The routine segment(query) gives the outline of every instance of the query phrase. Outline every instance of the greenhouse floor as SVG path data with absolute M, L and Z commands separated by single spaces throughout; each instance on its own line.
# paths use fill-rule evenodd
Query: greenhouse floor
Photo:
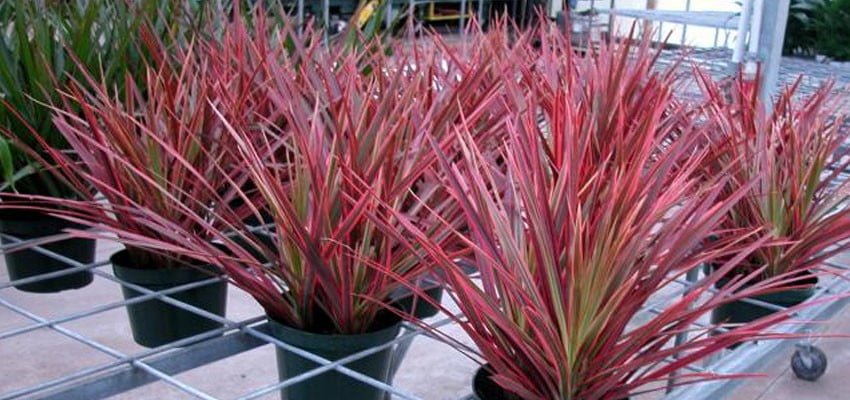
M 850 341 L 846 338 L 822 338 L 814 341 L 828 356 L 829 365 L 826 373 L 817 382 L 809 382 L 796 378 L 790 368 L 789 362 L 793 348 L 773 355 L 773 361 L 759 371 L 767 375 L 762 378 L 754 378 L 747 381 L 727 399 L 732 400 L 789 400 L 794 399 L 817 400 L 836 400 L 848 398 L 847 385 L 847 377 L 850 377 Z M 850 308 L 845 308 L 841 313 L 830 320 L 825 330 L 826 334 L 845 335 L 850 334 Z

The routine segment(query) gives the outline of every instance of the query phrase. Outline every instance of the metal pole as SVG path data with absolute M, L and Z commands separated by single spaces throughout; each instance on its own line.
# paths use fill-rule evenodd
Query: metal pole
M 686 44 L 686 37 L 688 24 L 682 24 L 682 29 L 681 44 L 684 45 Z M 692 4 L 691 5 L 691 0 L 686 0 L 685 7 L 685 11 L 690 13 Z
M 609 8 L 609 10 L 608 33 L 609 37 L 613 37 L 615 33 L 615 13 L 612 11 L 615 10 L 616 5 L 615 0 L 610 0 L 608 10 Z
M 654 29 L 654 25 L 653 21 L 647 18 L 644 22 L 643 27 L 644 32 L 650 32 Z M 648 10 L 655 10 L 658 4 L 658 0 L 646 0 L 645 9 Z M 659 25 L 659 34 L 660 32 L 660 24 Z
M 329 0 L 323 0 L 323 8 L 322 12 L 323 14 L 322 18 L 323 18 L 322 24 L 323 28 L 323 34 L 325 41 L 325 45 L 328 46 L 329 44 L 329 28 L 330 12 L 329 7 L 330 9 Z
M 460 9 L 460 31 L 462 40 L 465 42 L 466 25 L 465 23 L 466 19 L 467 3 L 468 0 L 461 0 Z
M 303 33 L 304 19 L 304 0 L 298 0 L 297 3 L 297 17 L 298 29 L 299 33 Z
M 415 8 L 416 8 L 416 0 L 408 0 L 408 7 L 406 19 L 407 19 L 408 35 L 412 44 L 415 37 L 417 24 L 420 22 L 415 20 L 416 16 Z
M 757 66 L 751 56 L 755 55 L 757 53 L 761 35 L 762 18 L 764 13 L 764 4 L 763 0 L 755 0 L 751 25 L 750 32 L 750 36 L 748 45 L 747 56 L 745 60 L 745 73 L 751 76 L 755 74 Z
M 745 0 L 742 4 L 742 9 L 738 27 L 738 34 L 736 41 L 732 59 L 733 64 L 737 64 L 742 62 L 744 53 L 746 48 L 746 41 L 749 30 L 753 5 L 752 0 Z
M 700 266 L 697 266 L 686 273 L 685 279 L 690 286 L 686 288 L 682 294 L 683 297 L 687 296 L 692 290 L 692 285 L 696 283 L 699 278 Z M 676 378 L 678 374 L 675 372 L 670 374 L 667 384 L 666 391 L 667 394 L 671 393 L 676 386 Z M 677 334 L 674 340 L 675 346 L 680 346 L 688 340 L 688 331 L 684 331 L 678 334 Z M 673 359 L 678 359 L 681 355 L 678 353 L 673 355 Z M 690 304 L 687 308 L 691 308 Z
M 484 4 L 484 0 L 478 0 L 478 6 L 477 13 L 478 23 L 480 24 L 484 24 L 483 19 L 484 18 L 483 14 Z
M 393 18 L 394 18 L 393 13 L 392 2 L 391 0 L 387 0 L 386 2 L 385 9 L 385 15 L 384 22 L 387 29 L 391 29 L 392 28 Z
M 771 103 L 771 98 L 777 87 L 784 40 L 790 5 L 790 0 L 776 0 L 774 7 L 763 7 L 762 20 L 758 50 L 758 58 L 763 64 L 761 78 L 760 97 L 765 107 L 769 107 Z

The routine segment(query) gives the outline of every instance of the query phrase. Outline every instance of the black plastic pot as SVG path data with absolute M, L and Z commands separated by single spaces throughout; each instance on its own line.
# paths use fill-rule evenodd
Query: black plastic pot
M 395 299 L 394 306 L 404 312 L 413 316 L 417 319 L 423 319 L 435 316 L 439 313 L 439 310 L 433 303 L 440 304 L 444 290 L 442 286 L 430 280 L 425 280 L 418 285 L 424 292 L 424 296 L 420 297 L 414 296 L 413 292 L 406 288 L 400 289 L 393 298 Z
M 307 332 L 286 326 L 269 319 L 272 335 L 284 342 L 332 361 L 340 359 L 370 348 L 382 345 L 392 340 L 398 335 L 401 325 L 397 323 L 383 329 L 363 334 L 353 335 L 326 335 Z M 383 400 L 386 392 L 336 371 L 331 370 L 285 388 L 281 392 L 281 398 L 285 400 Z M 345 363 L 346 367 L 382 382 L 387 382 L 392 356 L 392 346 L 386 349 L 349 363 Z M 282 381 L 317 368 L 319 364 L 277 347 L 276 352 L 279 377 Z
M 485 366 L 481 366 L 477 371 L 473 378 L 473 395 L 476 400 L 523 400 L 517 395 L 507 391 L 498 385 L 490 378 L 492 374 Z
M 775 310 L 762 306 L 741 301 L 735 301 L 721 306 L 712 310 L 711 319 L 712 324 L 727 323 L 747 323 L 763 317 L 767 316 L 776 312 Z M 774 305 L 784 307 L 792 307 L 801 304 L 813 296 L 818 281 L 817 277 L 812 276 L 811 279 L 806 281 L 807 287 L 786 290 L 752 297 L 753 299 Z M 715 286 L 722 287 L 728 280 L 720 280 Z
M 479 368 L 473 378 L 473 398 L 476 400 L 522 400 L 521 397 L 513 393 L 507 391 L 499 386 L 490 378 L 492 374 L 488 370 L 486 365 Z M 629 396 L 619 400 L 630 400 Z
M 238 236 L 233 236 L 231 239 L 235 244 L 250 252 L 256 260 L 264 262 L 270 262 L 269 258 L 263 253 L 262 249 L 258 249 L 250 245 L 248 241 Z M 257 231 L 249 234 L 250 240 L 257 242 L 264 248 L 275 250 L 276 246 L 275 239 L 268 233 Z
M 157 299 L 151 299 L 126 306 L 134 340 L 140 345 L 152 348 L 206 332 L 213 329 L 220 328 L 222 324 Z M 218 268 L 210 266 L 175 268 L 137 268 L 125 250 L 121 250 L 110 257 L 116 277 L 124 281 L 155 291 L 159 291 L 211 278 L 219 273 Z M 227 284 L 225 280 L 212 283 L 167 295 L 172 298 L 220 316 L 224 316 L 226 310 Z M 123 297 L 128 300 L 144 294 L 122 285 Z
M 84 227 L 61 219 L 34 212 L 17 212 L 0 212 L 0 231 L 22 240 L 35 239 L 62 233 L 63 229 Z M 73 266 L 30 249 L 11 252 L 4 254 L 10 280 L 13 281 L 72 268 Z M 25 284 L 13 286 L 22 291 L 42 293 L 58 292 L 64 290 L 81 288 L 92 282 L 93 276 L 90 271 L 80 271 Z M 94 261 L 96 244 L 94 240 L 74 238 L 42 245 L 41 247 L 83 264 L 89 264 Z M 12 244 L 11 240 L 3 239 L 2 244 Z

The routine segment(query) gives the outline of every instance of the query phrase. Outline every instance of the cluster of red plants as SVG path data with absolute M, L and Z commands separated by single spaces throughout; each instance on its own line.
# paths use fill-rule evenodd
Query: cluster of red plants
M 360 334 L 383 327 L 394 292 L 405 287 L 422 296 L 414 282 L 429 272 L 443 281 L 463 313 L 453 317 L 477 347 L 456 346 L 487 361 L 499 386 L 526 399 L 616 399 L 650 388 L 680 368 L 743 340 L 773 337 L 766 329 L 788 317 L 786 311 L 722 333 L 691 332 L 687 341 L 673 345 L 671 340 L 717 306 L 788 285 L 793 275 L 755 282 L 749 274 L 714 291 L 713 285 L 745 261 L 757 259 L 769 266 L 806 268 L 832 254 L 821 245 L 849 232 L 840 189 L 829 185 L 847 163 L 837 145 L 844 139 L 821 114 L 828 88 L 799 105 L 786 91 L 767 120 L 761 116 L 753 89 L 740 82 L 732 102 L 724 100 L 716 85 L 702 76 L 709 102 L 696 108 L 673 97 L 677 82 L 673 68 L 659 71 L 649 39 L 609 44 L 579 55 L 561 33 L 522 32 L 511 42 L 505 24 L 496 24 L 489 33 L 472 32 L 461 49 L 431 37 L 412 43 L 361 42 L 358 46 L 326 45 L 319 33 L 298 34 L 287 26 L 275 33 L 260 15 L 249 26 L 238 16 L 226 27 L 223 39 L 199 38 L 180 50 L 164 49 L 140 88 L 129 79 L 121 98 L 92 76 L 67 88 L 64 104 L 54 104 L 56 125 L 75 150 L 73 155 L 48 148 L 55 174 L 88 198 L 78 201 L 28 196 L 2 207 L 42 208 L 60 201 L 60 216 L 97 228 L 86 236 L 116 237 L 132 249 L 168 260 L 198 260 L 222 267 L 231 281 L 255 297 L 271 318 L 286 325 L 316 333 Z M 643 322 L 634 319 L 655 294 L 703 263 L 715 263 L 717 270 Z M 680 384 L 719 377 L 711 375 L 684 374 Z M 780 202 L 793 221 L 770 218 Z M 456 265 L 460 258 L 475 266 L 475 278 Z M 789 192 L 752 194 L 762 188 L 791 188 Z M 807 232 L 803 236 L 768 234 L 780 230 Z M 763 194 L 777 197 L 765 214 Z M 267 233 L 255 233 L 255 222 L 272 227 Z M 747 273 L 760 274 L 768 269 L 761 263 Z M 812 158 L 776 157 L 782 155 L 816 154 Z M 761 140 L 776 144 L 765 154 Z M 807 207 L 829 196 L 822 206 Z
M 789 276 L 754 284 L 748 275 L 714 293 L 713 284 L 769 241 L 758 224 L 707 244 L 703 240 L 718 231 L 739 200 L 750 196 L 754 182 L 745 180 L 733 186 L 726 174 L 704 175 L 703 169 L 717 149 L 702 143 L 709 125 L 695 123 L 694 110 L 672 97 L 676 82 L 672 70 L 654 70 L 656 53 L 647 41 L 607 45 L 581 57 L 575 54 L 565 37 L 541 35 L 539 49 L 529 47 L 508 61 L 507 75 L 521 77 L 505 83 L 510 113 L 506 138 L 497 158 L 464 131 L 457 133 L 464 150 L 459 160 L 441 156 L 445 190 L 461 205 L 469 234 L 456 233 L 472 248 L 472 261 L 481 277 L 474 280 L 455 266 L 455 258 L 411 224 L 404 224 L 413 246 L 421 246 L 452 290 L 451 295 L 462 313 L 453 317 L 475 343 L 476 348 L 455 345 L 486 360 L 496 383 L 524 399 L 618 399 L 636 391 L 658 389 L 670 373 L 737 342 L 771 336 L 765 329 L 788 317 L 783 312 L 726 332 L 693 331 L 694 323 L 717 306 L 793 283 Z M 654 296 L 700 264 L 723 259 L 716 273 L 696 283 L 685 296 L 670 300 L 661 310 L 642 322 L 634 319 Z M 715 375 L 682 373 L 680 384 L 720 377 Z M 675 336 L 690 330 L 689 340 L 673 345 Z M 726 160 L 729 169 L 737 160 Z
M 91 196 L 85 201 L 64 200 L 62 216 L 98 229 L 76 234 L 103 238 L 113 235 L 137 253 L 132 257 L 152 257 L 166 262 L 149 262 L 156 267 L 193 260 L 221 266 L 233 282 L 255 297 L 274 320 L 312 332 L 354 334 L 369 331 L 382 323 L 383 305 L 403 284 L 423 276 L 428 267 L 389 230 L 393 220 L 389 213 L 376 211 L 382 203 L 401 213 L 421 216 L 418 225 L 439 227 L 438 218 L 423 211 L 429 209 L 457 215 L 457 209 L 435 185 L 433 143 L 447 152 L 453 151 L 453 126 L 475 122 L 480 141 L 499 133 L 503 106 L 497 102 L 500 76 L 495 59 L 500 48 L 483 47 L 463 58 L 440 41 L 425 49 L 394 46 L 392 54 L 325 45 L 320 34 L 308 32 L 294 41 L 295 32 L 284 29 L 274 39 L 265 34 L 264 17 L 257 15 L 251 31 L 241 18 L 226 28 L 223 40 L 201 39 L 175 54 L 163 54 L 157 67 L 148 69 L 147 87 L 138 88 L 129 83 L 126 95 L 120 99 L 93 78 L 72 85 L 65 98 L 83 110 L 80 116 L 64 112 L 63 104 L 55 105 L 57 126 L 76 151 L 71 155 L 51 148 L 56 173 L 84 194 L 102 193 L 105 203 Z M 253 234 L 248 218 L 273 227 L 270 234 Z M 23 195 L 26 208 L 58 200 Z
M 702 74 L 697 75 L 707 99 L 703 107 L 712 154 L 704 165 L 709 176 L 724 171 L 731 177 L 725 188 L 726 193 L 752 181 L 753 187 L 745 198 L 735 204 L 721 226 L 719 237 L 737 235 L 740 231 L 763 227 L 767 228 L 762 234 L 775 240 L 771 245 L 757 248 L 735 271 L 744 274 L 760 269 L 759 280 L 794 275 L 805 280 L 821 269 L 824 261 L 846 250 L 850 245 L 850 216 L 848 182 L 842 175 L 850 165 L 850 148 L 846 146 L 850 130 L 841 128 L 843 123 L 835 96 L 831 95 L 833 85 L 828 82 L 806 97 L 799 93 L 800 80 L 781 90 L 771 108 L 760 102 L 758 81 L 749 81 L 739 77 L 731 81 L 730 90 L 722 90 L 721 85 Z M 729 170 L 729 164 L 737 164 L 736 168 Z
M 257 68 L 249 72 L 228 67 L 250 68 L 250 64 L 232 59 L 233 55 L 216 52 L 217 45 L 193 43 L 171 50 L 148 30 L 142 32 L 143 44 L 153 56 L 138 84 L 129 73 L 121 92 L 85 71 L 81 81 L 73 80 L 62 92 L 62 102 L 52 105 L 54 113 L 53 123 L 69 144 L 73 152 L 52 148 L 34 128 L 30 131 L 43 147 L 38 151 L 28 147 L 32 157 L 44 165 L 53 165 L 51 172 L 82 198 L 59 200 L 51 197 L 36 195 L 9 195 L 4 206 L 50 211 L 57 202 L 61 205 L 63 217 L 98 228 L 91 236 L 116 235 L 123 242 L 139 265 L 157 268 L 181 265 L 193 257 L 171 251 L 170 246 L 146 248 L 145 242 L 151 240 L 178 243 L 195 240 L 207 241 L 213 237 L 209 232 L 210 215 L 230 211 L 220 205 L 232 201 L 236 194 L 226 189 L 231 182 L 246 182 L 245 172 L 235 167 L 239 162 L 234 151 L 238 144 L 227 132 L 226 128 L 235 125 L 248 127 L 262 120 L 269 111 L 263 96 L 255 92 L 259 82 L 248 84 L 233 81 L 247 74 L 262 72 Z M 224 121 L 215 110 L 226 104 L 228 119 Z M 201 46 L 210 57 L 199 56 Z

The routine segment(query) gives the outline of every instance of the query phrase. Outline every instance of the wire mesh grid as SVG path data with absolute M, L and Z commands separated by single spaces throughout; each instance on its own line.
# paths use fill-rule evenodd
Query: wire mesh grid
M 162 290 L 153 291 L 118 278 L 108 270 L 109 262 L 103 259 L 85 265 L 38 246 L 32 250 L 67 264 L 68 269 L 13 281 L 0 274 L 0 354 L 27 355 L 21 359 L 5 360 L 0 366 L 0 390 L 0 400 L 23 399 L 91 399 L 104 398 L 134 390 L 143 390 L 158 382 L 172 387 L 171 398 L 236 399 L 276 398 L 280 390 L 329 371 L 333 370 L 384 390 L 397 399 L 427 399 L 438 398 L 432 393 L 412 391 L 403 384 L 380 382 L 345 367 L 350 363 L 389 347 L 393 349 L 392 374 L 396 373 L 415 338 L 429 336 L 426 331 L 406 323 L 401 334 L 392 341 L 339 360 L 330 361 L 292 346 L 271 336 L 266 318 L 258 306 L 222 317 L 169 297 L 177 293 L 222 281 L 224 277 L 219 276 Z M 118 332 L 124 336 L 116 339 L 116 331 L 93 336 L 99 317 L 116 312 L 126 319 L 124 307 L 155 299 L 222 324 L 220 328 L 151 349 L 131 345 L 128 331 Z M 268 382 L 253 382 L 220 394 L 180 376 L 188 371 L 203 371 L 216 363 L 262 348 L 269 355 L 273 354 L 270 344 L 295 355 L 314 361 L 319 365 L 314 369 L 282 381 L 275 378 Z M 790 340 L 744 344 L 731 351 L 726 351 L 700 364 L 685 367 L 689 372 L 708 373 L 734 373 L 755 371 L 782 347 L 792 345 Z M 123 286 L 141 292 L 140 296 L 124 301 L 119 294 L 89 296 L 90 287 L 57 295 L 27 294 L 23 302 L 14 287 L 89 270 L 96 278 L 94 284 L 109 285 L 113 291 Z M 64 345 L 73 342 L 92 350 L 90 366 L 66 368 L 53 376 L 36 373 L 37 381 L 32 382 L 10 370 L 15 365 L 18 372 L 34 371 L 48 368 L 61 350 L 39 351 L 27 338 L 46 331 L 56 333 L 52 338 Z M 812 321 L 826 318 L 840 310 L 848 300 L 844 298 L 822 301 L 835 294 L 850 293 L 850 284 L 847 279 L 850 262 L 829 262 L 838 273 L 833 278 L 821 281 L 812 302 L 817 303 L 795 316 L 797 320 Z M 653 396 L 677 400 L 718 399 L 731 392 L 741 381 L 717 381 L 678 387 L 675 374 L 661 384 L 663 389 Z M 692 271 L 686 278 L 674 280 L 669 289 L 644 306 L 636 321 L 663 310 L 665 299 L 683 295 L 700 276 L 700 271 Z M 785 324 L 776 329 L 780 332 L 801 332 L 819 328 L 813 324 Z M 28 241 L 2 234 L 5 244 L 0 247 L 0 253 Z M 451 321 L 445 317 L 436 317 L 431 321 L 434 326 L 450 327 Z M 264 368 L 266 374 L 275 367 L 272 358 L 267 358 L 268 366 L 250 366 L 249 372 Z M 80 303 L 82 309 L 65 312 L 66 302 Z M 464 383 L 471 380 L 470 369 L 458 368 L 458 374 L 470 373 L 468 377 L 459 377 Z M 444 369 L 445 365 L 431 364 L 417 366 L 426 369 Z M 15 340 L 20 348 L 15 352 L 4 353 Z M 100 241 L 98 247 L 115 250 L 119 248 Z M 715 73 L 728 72 L 724 59 Z M 694 329 L 704 329 L 707 325 L 696 323 Z M 676 55 L 666 54 L 667 59 L 678 59 Z M 428 342 L 427 346 L 437 346 L 436 342 Z M 764 306 L 760 301 L 746 300 Z M 456 396 L 467 399 L 470 395 Z
M 175 398 L 192 398 L 207 399 L 234 398 L 242 400 L 277 397 L 280 390 L 332 370 L 384 390 L 396 399 L 434 399 L 428 393 L 415 393 L 402 386 L 381 382 L 347 368 L 347 364 L 385 349 L 392 348 L 394 361 L 391 369 L 394 375 L 415 337 L 430 335 L 412 324 L 405 324 L 402 333 L 392 341 L 335 361 L 327 360 L 281 341 L 271 335 L 265 316 L 261 313 L 222 317 L 169 297 L 179 292 L 210 284 L 225 279 L 219 276 L 159 291 L 153 291 L 118 278 L 109 272 L 105 261 L 83 264 L 36 245 L 32 250 L 68 264 L 69 269 L 17 280 L 0 282 L 0 307 L 25 319 L 27 323 L 10 328 L 0 319 L 0 350 L 13 339 L 22 339 L 22 346 L 27 346 L 27 336 L 46 329 L 93 350 L 106 360 L 41 381 L 23 385 L 16 384 L 0 389 L 0 400 L 32 398 L 51 399 L 92 399 L 108 397 L 158 381 L 176 390 Z M 69 324 L 92 328 L 86 321 L 108 312 L 153 299 L 158 300 L 222 324 L 220 328 L 155 348 L 127 351 L 114 344 L 110 334 L 96 339 Z M 287 353 L 313 361 L 317 367 L 300 375 L 243 389 L 239 395 L 215 393 L 183 380 L 178 375 L 186 371 L 202 369 L 214 363 L 269 344 L 284 349 Z M 80 271 L 90 271 L 100 281 L 116 286 L 124 286 L 140 292 L 140 296 L 126 300 L 115 298 L 104 299 L 81 310 L 48 317 L 26 305 L 11 300 L 14 286 L 58 277 Z M 747 343 L 700 365 L 690 365 L 685 368 L 690 372 L 709 373 L 732 373 L 752 371 L 783 343 L 771 342 Z M 716 399 L 731 391 L 738 382 L 722 381 L 675 388 L 676 376 L 670 376 L 666 391 L 669 399 Z M 684 278 L 673 281 L 672 287 L 644 306 L 636 321 L 664 309 L 665 299 L 685 294 L 701 273 L 693 271 Z M 821 281 L 813 301 L 817 302 L 833 294 L 850 292 L 850 286 L 841 272 L 831 279 Z M 813 320 L 825 317 L 843 307 L 844 299 L 834 299 L 806 309 L 795 317 L 801 320 Z M 48 366 L 52 360 L 34 357 L 15 362 L 37 368 Z M 783 332 L 800 332 L 811 327 L 805 324 L 786 324 L 777 329 Z M 0 249 L 4 251 L 25 241 L 3 234 L 4 244 Z M 61 296 L 63 302 L 84 297 L 86 288 Z M 436 317 L 433 325 L 445 327 L 452 323 L 445 317 Z M 829 264 L 837 271 L 848 271 L 848 264 L 834 262 Z M 37 299 L 45 299 L 42 309 L 57 298 L 46 298 L 41 294 L 32 294 Z M 422 365 L 421 368 L 443 368 L 439 365 Z M 707 326 L 697 322 L 695 328 L 703 329 Z M 8 359 L 0 370 L 12 365 Z M 665 391 L 660 391 L 657 397 L 663 397 Z M 763 307 L 767 304 L 752 300 Z M 38 354 L 38 349 L 32 349 L 32 354 Z M 8 370 L 0 375 L 11 375 Z

